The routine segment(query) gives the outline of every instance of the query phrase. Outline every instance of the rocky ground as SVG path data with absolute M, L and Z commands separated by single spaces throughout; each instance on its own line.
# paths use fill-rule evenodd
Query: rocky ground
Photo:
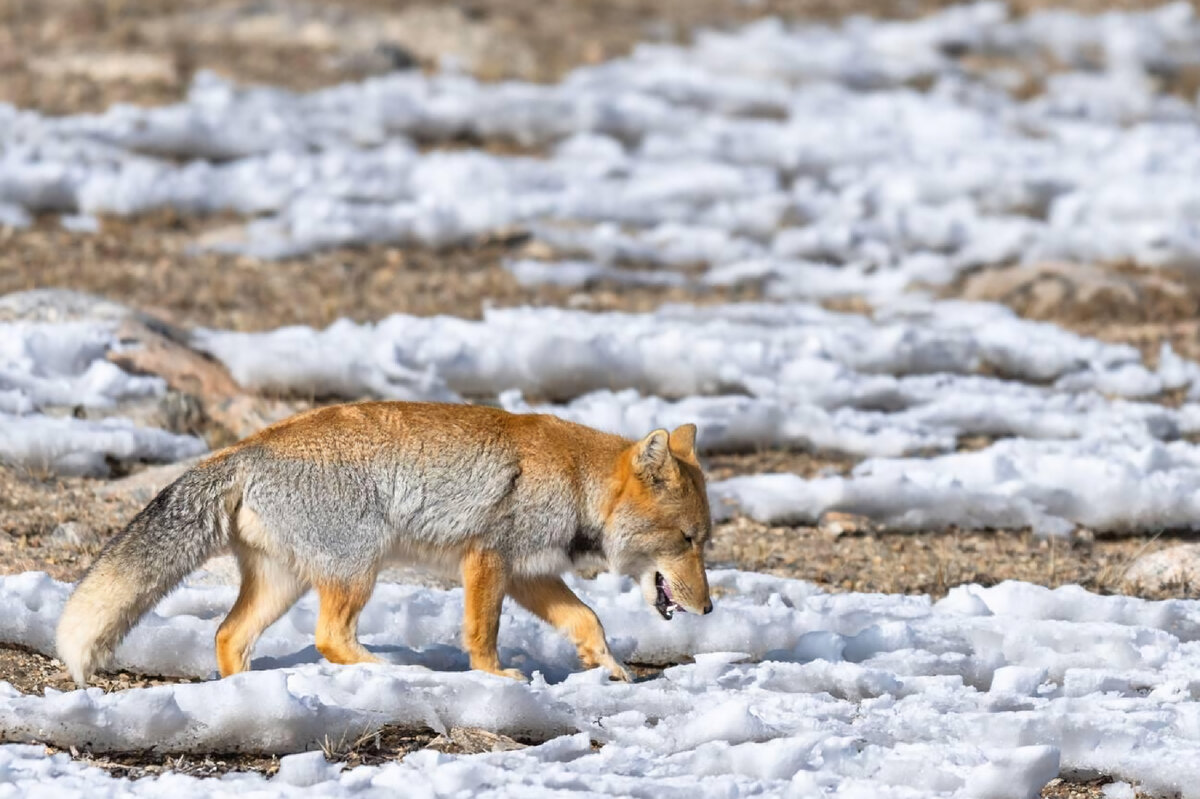
M 644 0 L 480 0 L 445 4 L 352 0 L 323 4 L 182 0 L 0 0 L 0 100 L 54 114 L 98 110 L 117 102 L 156 104 L 179 99 L 197 70 L 210 69 L 239 80 L 305 90 L 402 68 L 457 67 L 488 79 L 553 80 L 575 65 L 612 58 L 641 40 L 682 40 L 696 25 L 727 25 L 769 13 L 820 20 L 856 11 L 910 17 L 942 4 L 940 0 L 767 0 L 755 3 L 720 0 L 662 4 Z M 387 247 L 347 249 L 270 263 L 220 254 L 186 252 L 190 241 L 238 223 L 234 218 L 198 219 L 158 214 L 134 219 L 104 219 L 99 234 L 71 232 L 49 217 L 24 230 L 0 229 L 0 294 L 36 287 L 65 287 L 102 295 L 174 325 L 255 330 L 291 324 L 325 325 L 342 316 L 365 322 L 397 312 L 478 317 L 486 306 L 537 304 L 604 310 L 646 310 L 666 301 L 709 302 L 760 298 L 753 286 L 732 292 L 594 285 L 583 290 L 520 286 L 501 264 L 506 257 L 538 255 L 521 231 L 445 250 Z M 1153 571 L 1128 572 L 1137 559 L 1196 540 L 1171 530 L 1140 536 L 1098 538 L 1081 529 L 1070 541 L 1035 540 L 1029 531 L 893 533 L 856 518 L 832 517 L 813 527 L 770 527 L 740 517 L 717 527 L 709 559 L 714 566 L 733 566 L 815 581 L 829 590 L 943 594 L 955 584 L 1020 579 L 1052 586 L 1076 582 L 1094 591 L 1132 593 L 1152 598 L 1200 596 L 1200 582 L 1181 572 L 1164 581 Z M 1049 320 L 1085 334 L 1136 345 L 1153 361 L 1164 341 L 1189 358 L 1200 358 L 1200 285 L 1187 276 L 1122 264 L 1089 265 L 1041 264 L 974 273 L 944 291 L 945 296 L 1002 302 L 1026 317 Z M 0 571 L 42 569 L 63 580 L 78 579 L 98 550 L 179 468 L 149 467 L 114 481 L 51 477 L 0 466 Z M 311 405 L 314 398 L 247 398 L 211 363 L 197 362 L 172 377 L 169 401 L 146 411 L 160 427 L 203 435 L 213 447 L 229 443 L 264 422 Z M 446 737 L 418 731 L 385 730 L 359 742 L 331 742 L 327 755 L 351 764 L 378 762 L 428 745 L 466 753 L 522 744 L 476 731 L 453 731 Z M 854 460 L 822 453 L 771 451 L 706 459 L 710 477 L 790 470 L 804 476 L 849 470 Z M 199 775 L 246 768 L 272 772 L 273 759 L 213 756 L 196 762 L 138 754 L 90 760 L 112 772 L 135 777 L 170 768 Z M 30 652 L 0 648 L 0 678 L 27 692 L 70 687 L 56 662 Z M 1099 796 L 1103 780 L 1078 780 L 1047 785 L 1046 797 Z M 146 675 L 113 674 L 103 678 L 106 691 L 152 683 Z M 1080 9 L 1098 5 L 1090 0 L 1065 3 Z M 1039 0 L 1022 0 L 1021 9 L 1043 5 Z

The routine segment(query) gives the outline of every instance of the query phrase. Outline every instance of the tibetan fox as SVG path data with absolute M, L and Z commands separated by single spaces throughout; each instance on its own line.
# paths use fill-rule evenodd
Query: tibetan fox
M 507 595 L 569 637 L 586 667 L 606 667 L 617 680 L 630 675 L 611 653 L 598 618 L 559 577 L 571 568 L 604 566 L 639 579 L 646 601 L 668 620 L 677 609 L 706 614 L 712 610 L 702 550 L 712 530 L 705 484 L 695 453 L 695 425 L 653 431 L 637 442 L 545 415 L 520 415 L 482 406 L 397 402 L 367 402 L 316 409 L 287 419 L 207 458 L 162 491 L 104 548 L 65 606 L 57 631 L 57 651 L 77 683 L 83 685 L 145 612 L 218 549 L 231 547 L 242 573 L 239 597 L 216 635 L 216 659 L 222 677 L 247 669 L 256 639 L 311 586 L 320 595 L 315 647 L 332 663 L 378 662 L 357 640 L 357 622 L 382 566 L 392 560 L 458 571 L 464 586 L 463 642 L 473 668 L 520 679 L 520 671 L 502 668 L 496 647 L 501 605 Z

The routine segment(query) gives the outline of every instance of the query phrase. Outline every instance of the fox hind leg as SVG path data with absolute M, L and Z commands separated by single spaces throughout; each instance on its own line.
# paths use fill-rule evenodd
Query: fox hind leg
M 216 653 L 220 674 L 224 677 L 249 669 L 251 650 L 263 631 L 278 619 L 299 597 L 308 586 L 286 566 L 255 549 L 243 547 L 237 551 L 242 580 L 238 598 L 216 634 Z
M 526 679 L 518 669 L 501 669 L 497 644 L 501 610 L 507 582 L 507 569 L 503 560 L 496 552 L 473 550 L 465 555 L 461 563 L 461 568 L 464 590 L 464 611 L 463 642 L 469 656 L 471 668 L 521 680 Z
M 629 682 L 633 679 L 626 669 L 610 652 L 604 630 L 596 614 L 571 591 L 559 576 L 547 576 L 514 580 L 509 587 L 509 594 L 521 605 L 559 630 L 576 646 L 580 660 L 587 669 L 602 666 L 609 669 L 613 679 Z
M 320 609 L 316 632 L 316 648 L 330 662 L 339 664 L 378 663 L 383 662 L 363 647 L 357 638 L 357 626 L 360 613 L 373 592 L 375 584 L 375 575 L 371 574 L 367 579 L 350 582 L 325 582 L 317 585 L 320 602 Z

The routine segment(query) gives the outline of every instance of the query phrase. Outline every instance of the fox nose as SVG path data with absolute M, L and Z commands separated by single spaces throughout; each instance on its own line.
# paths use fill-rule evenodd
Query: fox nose
M 711 613 L 713 610 L 713 603 L 710 598 L 706 603 L 703 609 L 703 613 L 706 615 Z

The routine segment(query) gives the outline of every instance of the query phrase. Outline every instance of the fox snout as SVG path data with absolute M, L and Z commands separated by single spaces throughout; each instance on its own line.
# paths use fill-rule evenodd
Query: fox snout
M 664 619 L 670 620 L 676 611 L 690 612 L 705 615 L 712 612 L 713 607 L 706 575 L 702 561 L 693 564 L 685 563 L 660 564 L 643 582 L 643 590 L 647 600 Z

